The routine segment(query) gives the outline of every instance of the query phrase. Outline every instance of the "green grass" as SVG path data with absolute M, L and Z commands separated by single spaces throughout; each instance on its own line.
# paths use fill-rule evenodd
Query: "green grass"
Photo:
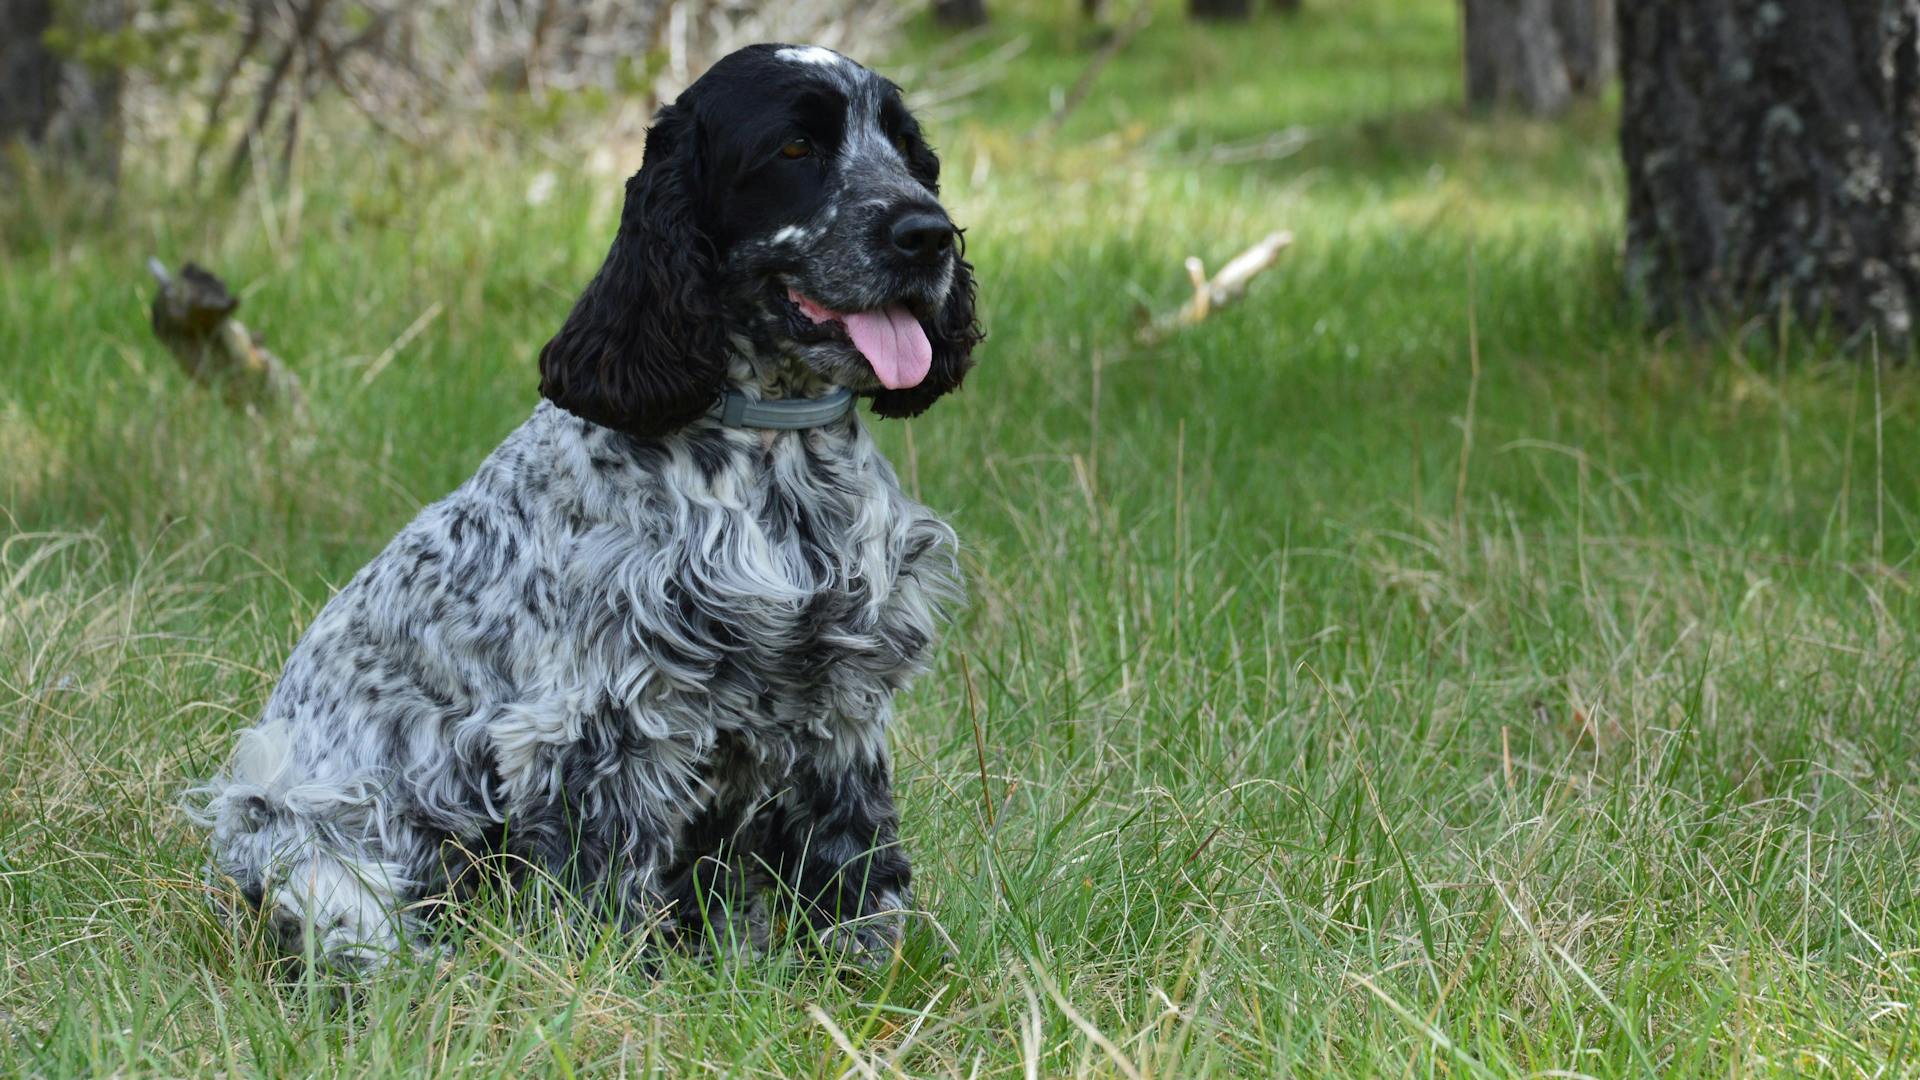
M 1249 28 L 1189 28 L 1167 8 L 1056 134 L 1033 135 L 1091 48 L 1063 0 L 940 59 L 941 37 L 914 26 L 892 67 L 925 72 L 1027 43 L 1001 78 L 936 121 L 992 333 L 969 387 L 912 425 L 877 425 L 904 478 L 964 536 L 973 599 L 896 727 L 902 804 L 926 915 L 892 971 L 851 977 L 787 955 L 717 964 L 677 959 L 657 981 L 617 937 L 582 943 L 480 907 L 450 957 L 348 990 L 272 973 L 204 910 L 198 840 L 172 807 L 257 711 L 305 621 L 419 506 L 455 486 L 534 403 L 533 357 L 604 250 L 628 146 L 601 172 L 504 137 L 422 159 L 355 137 L 316 144 L 294 187 L 201 208 L 176 195 L 123 196 L 116 220 L 85 232 L 28 229 L 0 264 L 0 1070 L 46 1074 L 325 1073 L 860 1075 L 1902 1075 L 1916 1070 L 1920 878 L 1920 380 L 1774 336 L 1755 353 L 1650 335 L 1631 321 L 1616 284 L 1623 190 L 1607 106 L 1546 124 L 1460 114 L 1452 3 L 1326 0 Z M 203 260 L 248 290 L 242 316 L 300 371 L 313 402 L 309 425 L 253 422 L 188 388 L 145 330 L 146 254 Z M 1274 226 L 1300 239 L 1246 301 L 1157 348 L 1134 345 L 1135 310 L 1179 303 L 1188 253 L 1219 262 Z M 1298 127 L 1290 157 L 1201 166 L 1210 151 Z M 530 207 L 528 179 L 558 169 L 556 197 Z

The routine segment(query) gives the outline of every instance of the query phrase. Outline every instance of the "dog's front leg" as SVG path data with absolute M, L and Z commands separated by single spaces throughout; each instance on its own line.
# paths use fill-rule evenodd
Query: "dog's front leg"
M 788 896 L 827 945 L 867 959 L 883 959 L 900 940 L 904 910 L 910 905 L 910 864 L 898 841 L 898 817 L 892 796 L 890 759 L 882 735 L 851 749 L 840 742 L 825 743 L 796 765 L 787 786 L 771 809 L 761 857 L 780 874 Z

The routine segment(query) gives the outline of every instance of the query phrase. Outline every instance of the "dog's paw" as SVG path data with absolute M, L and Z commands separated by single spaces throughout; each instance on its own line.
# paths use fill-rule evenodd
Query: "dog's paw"
M 735 904 L 715 904 L 691 918 L 670 917 L 662 923 L 662 937 L 676 947 L 691 954 L 715 957 L 749 957 L 766 955 L 772 948 L 772 919 L 765 901 L 757 896 Z
M 855 923 L 841 924 L 824 930 L 820 935 L 821 948 L 831 958 L 871 970 L 882 970 L 891 965 L 899 950 L 902 935 L 895 916 L 887 916 L 888 920 L 897 923 L 892 926 L 876 926 L 874 917 Z
M 820 933 L 821 947 L 830 955 L 870 969 L 879 969 L 887 966 L 898 956 L 903 938 L 907 913 L 902 899 L 888 893 L 871 899 L 870 914 L 823 928 Z

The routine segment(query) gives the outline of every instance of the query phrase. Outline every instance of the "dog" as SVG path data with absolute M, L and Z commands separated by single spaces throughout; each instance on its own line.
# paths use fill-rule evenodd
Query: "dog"
M 717 928 L 766 925 L 772 911 L 834 950 L 869 958 L 892 955 L 910 899 L 911 865 L 900 847 L 887 735 L 894 697 L 927 667 L 936 635 L 962 594 L 955 532 L 904 492 L 855 411 L 862 397 L 879 418 L 913 418 L 963 382 L 979 341 L 973 272 L 938 192 L 939 162 L 894 83 L 824 47 L 765 44 L 726 56 L 655 116 L 607 258 L 539 358 L 541 402 L 457 491 L 427 508 L 325 605 L 292 653 L 257 725 L 242 733 L 224 771 L 193 790 L 189 812 L 210 834 L 212 875 L 251 906 L 285 952 L 331 968 L 367 969 L 430 940 L 438 913 L 492 879 L 555 881 L 578 910 L 636 932 L 709 941 Z

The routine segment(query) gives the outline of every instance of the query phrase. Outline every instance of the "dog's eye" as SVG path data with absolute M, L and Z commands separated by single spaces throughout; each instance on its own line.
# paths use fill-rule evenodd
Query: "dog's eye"
M 903 159 L 909 157 L 910 144 L 907 138 L 904 134 L 895 134 L 892 140 L 893 145 Z
M 811 156 L 815 153 L 812 144 L 805 138 L 796 138 L 783 145 L 779 152 L 780 156 L 789 160 L 797 160 Z

